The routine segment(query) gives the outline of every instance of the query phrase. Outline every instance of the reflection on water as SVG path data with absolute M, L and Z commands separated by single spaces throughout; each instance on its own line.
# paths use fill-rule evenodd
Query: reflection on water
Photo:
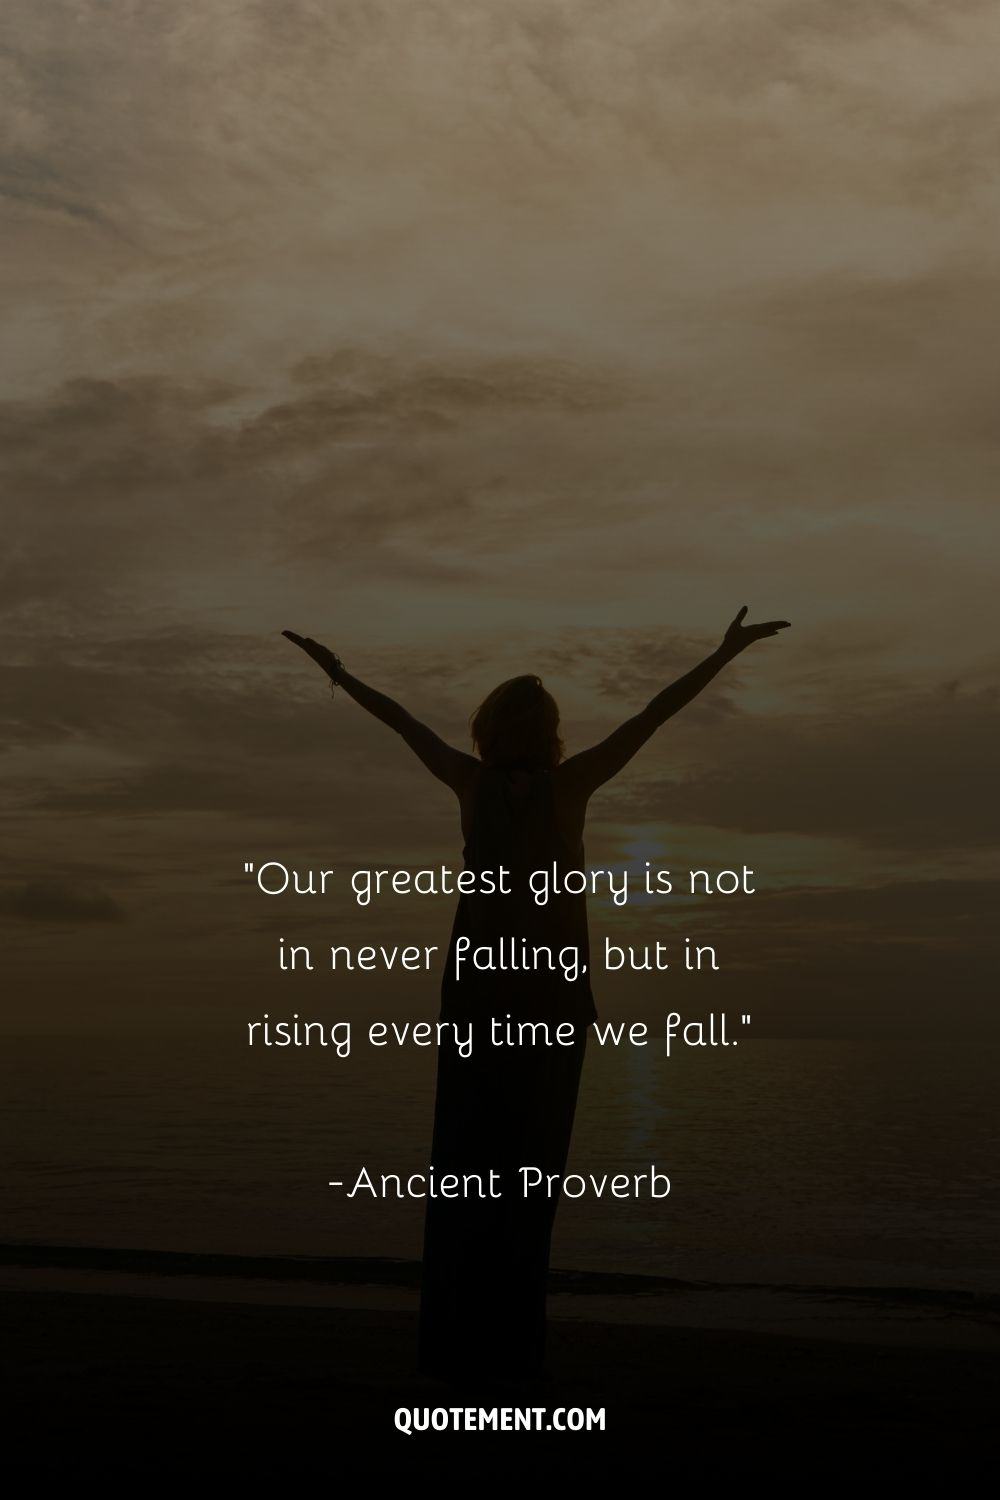
M 643 1171 L 652 1161 L 671 1175 L 673 1191 L 667 1200 L 562 1202 L 552 1263 L 583 1269 L 653 1273 L 690 1280 L 989 1289 L 997 1256 L 998 1199 L 993 1180 L 993 1057 L 914 1044 L 757 1041 L 733 1049 L 665 1056 L 662 1047 L 605 1051 L 590 1045 L 570 1170 L 598 1173 Z M 329 1052 L 248 1052 L 224 1034 L 193 1036 L 21 1039 L 8 1043 L 3 1061 L 5 1126 L 15 1159 L 6 1204 L 4 1240 L 256 1254 L 419 1256 L 423 1212 L 419 1202 L 351 1203 L 325 1185 L 356 1170 L 408 1173 L 425 1168 L 432 1108 L 434 1057 L 429 1053 L 338 1059 Z

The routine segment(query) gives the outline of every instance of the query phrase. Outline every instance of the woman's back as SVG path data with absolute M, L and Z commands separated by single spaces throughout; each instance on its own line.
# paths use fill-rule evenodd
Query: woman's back
M 566 870 L 583 868 L 582 815 L 577 822 L 560 797 L 556 770 L 507 768 L 482 765 L 463 808 L 465 868 L 476 872 L 506 870 L 510 894 L 463 894 L 458 904 L 442 992 L 442 1015 L 493 1013 L 525 1018 L 588 1023 L 596 1016 L 590 982 L 586 896 L 560 892 L 539 905 L 528 884 L 533 871 L 546 871 L 550 889 L 563 883 L 557 878 Z M 467 938 L 466 953 L 481 952 L 483 967 L 463 963 L 460 977 L 454 972 L 458 938 Z M 577 952 L 577 977 L 569 978 L 558 958 L 571 950 Z M 536 960 L 531 968 L 499 968 L 504 956 L 515 964 L 522 958 Z M 497 967 L 486 967 L 490 953 Z

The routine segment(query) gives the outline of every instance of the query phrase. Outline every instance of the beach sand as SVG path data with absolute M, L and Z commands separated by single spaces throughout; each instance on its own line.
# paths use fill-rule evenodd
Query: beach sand
M 288 1281 L 214 1275 L 158 1276 L 118 1269 L 8 1266 L 0 1277 L 0 1316 L 3 1328 L 3 1410 L 10 1427 L 6 1461 L 33 1474 L 113 1478 L 132 1489 L 170 1477 L 174 1482 L 331 1479 L 366 1470 L 446 1473 L 478 1479 L 497 1463 L 515 1467 L 549 1457 L 568 1473 L 655 1463 L 663 1476 L 722 1476 L 847 1469 L 863 1462 L 866 1477 L 969 1461 L 991 1438 L 997 1394 L 996 1358 L 985 1348 L 897 1339 L 892 1343 L 692 1327 L 645 1321 L 642 1298 L 631 1297 L 621 1319 L 607 1322 L 587 1313 L 611 1306 L 609 1298 L 556 1297 L 549 1329 L 549 1383 L 528 1389 L 458 1390 L 420 1377 L 415 1370 L 415 1293 L 409 1286 L 316 1288 Z M 398 1434 L 392 1420 L 397 1406 L 606 1406 L 606 1432 Z

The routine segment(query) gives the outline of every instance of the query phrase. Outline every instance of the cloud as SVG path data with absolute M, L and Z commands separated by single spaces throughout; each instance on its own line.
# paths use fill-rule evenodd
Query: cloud
M 14 0 L 5 8 L 0 107 L 8 355 L 0 399 L 0 476 L 11 507 L 0 610 L 3 778 L 22 868 L 48 880 L 84 841 L 97 869 L 135 867 L 170 897 L 164 932 L 205 920 L 186 878 L 263 835 L 389 861 L 455 841 L 454 808 L 394 739 L 318 681 L 277 634 L 285 626 L 329 639 L 353 668 L 464 746 L 468 711 L 499 678 L 538 669 L 559 695 L 572 748 L 602 736 L 710 650 L 739 604 L 794 620 L 794 631 L 735 664 L 595 802 L 596 837 L 611 840 L 623 825 L 768 839 L 809 844 L 819 884 L 829 850 L 877 878 L 974 865 L 992 834 L 989 743 L 996 730 L 996 596 L 991 543 L 999 451 L 989 397 L 999 374 L 989 328 L 1000 288 L 993 264 L 997 10 L 983 3 L 822 4 L 822 0 L 621 4 L 418 0 L 137 7 L 128 0 Z
M 96 887 L 81 887 L 53 880 L 35 880 L 0 891 L 0 915 L 16 920 L 30 922 L 48 922 L 65 925 L 122 921 L 125 915 L 123 908 L 107 893 Z
M 910 851 L 918 862 L 922 851 L 932 860 L 937 850 L 989 848 L 998 838 L 993 747 L 1000 729 L 1000 697 L 994 692 L 939 691 L 925 694 L 899 692 L 864 710 L 844 700 L 841 715 L 737 715 L 726 725 L 721 743 L 710 729 L 684 745 L 684 757 L 671 779 L 650 777 L 617 783 L 609 795 L 609 810 L 620 819 L 656 818 L 672 822 L 697 823 L 744 832 L 787 831 L 848 837 L 862 846 Z

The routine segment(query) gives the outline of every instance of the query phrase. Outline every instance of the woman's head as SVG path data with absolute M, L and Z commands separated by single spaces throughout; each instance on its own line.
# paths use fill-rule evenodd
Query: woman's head
M 473 743 L 485 765 L 532 768 L 554 767 L 562 759 L 563 747 L 559 734 L 559 708 L 538 677 L 530 674 L 512 678 L 502 683 L 491 692 L 472 716 L 470 722 Z

